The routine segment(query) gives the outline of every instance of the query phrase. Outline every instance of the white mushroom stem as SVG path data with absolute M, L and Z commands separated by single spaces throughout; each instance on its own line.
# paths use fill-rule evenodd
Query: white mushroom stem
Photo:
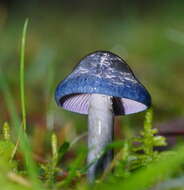
M 102 173 L 111 161 L 113 156 L 113 154 L 112 150 L 108 150 L 108 151 L 104 153 L 106 146 L 112 142 L 113 136 L 114 115 L 113 110 L 112 97 L 106 95 L 96 94 L 92 94 L 90 98 L 89 104 L 88 117 L 88 156 L 87 161 L 89 166 L 87 175 L 88 179 L 89 182 L 93 182 L 95 179 L 97 177 Z

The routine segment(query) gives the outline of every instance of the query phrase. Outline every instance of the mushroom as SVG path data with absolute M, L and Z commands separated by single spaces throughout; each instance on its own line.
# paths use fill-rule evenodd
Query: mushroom
M 65 109 L 70 111 L 88 115 L 88 153 L 87 162 L 89 167 L 88 170 L 87 175 L 89 182 L 93 182 L 107 167 L 113 158 L 113 154 L 112 150 L 104 151 L 108 144 L 112 143 L 113 137 L 113 132 L 114 116 L 130 114 L 146 110 L 151 104 L 151 98 L 148 92 L 145 88 L 136 78 L 130 68 L 123 59 L 115 54 L 108 51 L 97 51 L 89 54 L 80 60 L 70 75 L 67 76 L 57 87 L 55 94 L 55 98 L 58 105 Z

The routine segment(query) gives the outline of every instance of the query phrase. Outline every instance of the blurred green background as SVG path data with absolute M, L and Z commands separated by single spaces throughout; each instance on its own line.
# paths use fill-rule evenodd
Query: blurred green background
M 25 59 L 26 107 L 27 113 L 28 129 L 33 136 L 33 143 L 37 152 L 41 154 L 43 151 L 41 147 L 45 137 L 49 131 L 56 130 L 60 139 L 60 143 L 66 140 L 71 141 L 87 131 L 86 124 L 87 120 L 86 116 L 68 112 L 57 107 L 54 98 L 54 92 L 57 85 L 73 68 L 80 58 L 93 51 L 100 50 L 108 50 L 117 54 L 126 60 L 136 75 L 149 91 L 152 96 L 153 106 L 155 112 L 154 123 L 166 122 L 184 117 L 184 8 L 184 1 L 147 1 L 143 0 L 131 1 L 123 1 L 119 0 L 113 1 L 98 0 L 88 1 L 83 0 L 55 1 L 31 0 L 27 1 L 19 0 L 0 1 L 0 74 L 6 84 L 10 89 L 16 109 L 17 114 L 21 115 L 20 103 L 19 76 L 20 42 L 22 29 L 25 18 L 29 17 L 29 21 Z M 123 117 L 116 118 L 117 131 L 120 137 L 129 133 L 127 127 L 130 126 L 133 131 L 142 126 L 144 113 L 140 113 Z M 7 107 L 3 93 L 1 90 L 0 99 L 0 126 L 5 121 L 11 122 L 12 118 Z

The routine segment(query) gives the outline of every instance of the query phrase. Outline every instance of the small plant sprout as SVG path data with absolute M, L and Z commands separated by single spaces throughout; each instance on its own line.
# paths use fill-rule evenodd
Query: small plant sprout
M 143 130 L 140 132 L 140 136 L 137 137 L 133 139 L 134 141 L 134 145 L 132 151 L 134 154 L 134 160 L 132 160 L 131 169 L 136 169 L 147 165 L 155 160 L 159 159 L 160 155 L 158 151 L 154 149 L 157 147 L 162 147 L 167 145 L 166 140 L 163 136 L 160 136 L 156 133 L 158 133 L 158 130 L 157 129 L 152 127 L 153 115 L 153 111 L 151 107 L 150 109 L 148 109 L 145 115 L 144 126 Z
M 65 109 L 70 111 L 88 115 L 88 156 L 87 161 L 89 166 L 87 175 L 89 182 L 93 182 L 107 167 L 111 161 L 113 156 L 112 150 L 105 151 L 108 144 L 112 143 L 113 137 L 114 116 L 130 114 L 146 110 L 151 104 L 151 98 L 148 92 L 145 88 L 136 78 L 130 68 L 123 59 L 113 53 L 106 51 L 96 51 L 84 57 L 74 69 L 72 73 L 63 80 L 58 86 L 55 93 L 55 96 L 57 104 Z
M 6 121 L 3 126 L 3 135 L 4 139 L 8 141 L 10 138 L 10 128 L 8 123 Z

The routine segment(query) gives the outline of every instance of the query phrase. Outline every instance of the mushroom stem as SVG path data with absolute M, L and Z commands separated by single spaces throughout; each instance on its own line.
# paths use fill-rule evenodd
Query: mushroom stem
M 89 100 L 88 121 L 88 156 L 87 161 L 89 166 L 87 175 L 88 179 L 89 182 L 93 182 L 97 176 L 98 177 L 102 173 L 111 161 L 113 156 L 113 151 L 109 150 L 105 152 L 104 151 L 107 145 L 111 143 L 113 139 L 113 135 L 114 115 L 113 110 L 112 97 L 110 96 L 99 94 L 91 94 L 90 101 Z

